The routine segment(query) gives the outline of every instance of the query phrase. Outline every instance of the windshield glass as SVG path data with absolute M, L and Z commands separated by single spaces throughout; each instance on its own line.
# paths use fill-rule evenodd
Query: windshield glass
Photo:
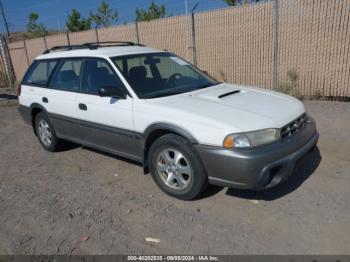
M 218 84 L 218 82 L 208 76 L 184 60 L 174 55 L 174 54 L 162 52 L 163 53 L 152 53 L 121 56 L 111 58 L 134 90 L 137 95 L 141 98 L 154 98 L 166 96 L 188 92 L 211 86 Z

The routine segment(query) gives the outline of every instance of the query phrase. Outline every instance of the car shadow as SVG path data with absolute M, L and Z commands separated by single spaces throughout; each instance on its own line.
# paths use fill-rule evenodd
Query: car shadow
M 294 191 L 302 185 L 315 171 L 319 165 L 321 161 L 321 155 L 318 147 L 314 147 L 314 148 L 297 162 L 294 170 L 290 178 L 282 184 L 274 188 L 263 191 L 252 191 L 248 190 L 228 189 L 225 195 L 247 199 L 253 200 L 257 200 L 272 201 L 279 198 L 283 197 Z
M 314 147 L 314 148 L 298 161 L 297 162 L 294 170 L 290 178 L 286 182 L 271 189 L 266 190 L 262 191 L 258 191 L 234 189 L 227 189 L 225 194 L 229 196 L 253 200 L 258 200 L 271 201 L 283 197 L 288 194 L 294 191 L 302 185 L 315 171 L 319 165 L 321 161 L 321 155 L 318 147 Z M 62 148 L 59 152 L 71 150 L 76 148 L 81 147 L 92 152 L 100 154 L 135 165 L 142 167 L 142 164 L 136 161 L 119 156 L 93 148 L 76 144 L 71 142 L 67 142 Z M 225 189 L 219 186 L 209 185 L 206 191 L 193 200 L 199 200 L 211 197 L 215 195 Z
M 63 152 L 68 151 L 81 147 L 81 145 L 68 141 L 64 140 L 62 140 L 62 144 L 59 147 L 55 152 L 60 153 L 58 152 Z
M 193 200 L 196 201 L 194 200 L 199 200 L 211 197 L 217 194 L 225 188 L 222 187 L 213 185 L 209 185 L 207 189 L 197 197 Z
M 19 98 L 15 95 L 9 94 L 0 94 L 0 100 L 16 100 Z

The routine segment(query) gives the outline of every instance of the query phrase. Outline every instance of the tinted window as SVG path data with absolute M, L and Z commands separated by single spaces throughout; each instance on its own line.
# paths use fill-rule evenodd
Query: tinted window
M 122 88 L 123 84 L 119 78 L 112 70 L 112 69 L 106 61 L 99 59 L 85 59 L 84 67 L 82 77 L 82 92 L 90 94 L 98 95 L 98 89 L 101 87 L 109 87 Z
M 47 60 L 48 61 L 43 60 L 41 61 L 35 61 L 29 69 L 23 80 L 23 83 L 26 84 L 33 85 L 46 86 L 53 70 L 57 64 L 57 61 Z
M 82 60 L 80 59 L 71 59 L 69 60 L 64 60 L 59 66 L 55 74 L 54 75 L 51 85 L 53 88 L 61 90 L 68 91 L 78 92 L 80 87 L 80 73 L 82 65 Z
M 115 63 L 118 68 L 120 71 L 124 71 L 124 68 L 122 60 L 115 60 Z

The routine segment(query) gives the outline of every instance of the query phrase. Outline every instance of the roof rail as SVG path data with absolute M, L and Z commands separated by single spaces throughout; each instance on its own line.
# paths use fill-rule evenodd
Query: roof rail
M 60 46 L 55 46 L 49 49 L 46 49 L 43 53 L 43 54 L 47 54 L 51 52 L 51 51 L 64 50 L 69 50 L 78 49 L 85 48 L 87 47 L 83 47 L 80 45 L 64 45 Z
M 61 50 L 63 51 L 67 51 L 79 49 L 97 49 L 103 47 L 122 46 L 143 46 L 145 45 L 134 43 L 135 42 L 119 41 L 106 41 L 104 42 L 88 42 L 83 44 L 77 45 L 69 45 L 55 46 L 51 48 L 44 51 L 43 54 L 47 54 L 53 51 Z

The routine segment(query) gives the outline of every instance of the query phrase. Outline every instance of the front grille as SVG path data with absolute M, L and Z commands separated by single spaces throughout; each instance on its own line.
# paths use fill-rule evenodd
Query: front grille
M 307 120 L 307 115 L 304 113 L 296 119 L 281 128 L 281 139 L 289 137 L 298 132 L 303 128 Z

